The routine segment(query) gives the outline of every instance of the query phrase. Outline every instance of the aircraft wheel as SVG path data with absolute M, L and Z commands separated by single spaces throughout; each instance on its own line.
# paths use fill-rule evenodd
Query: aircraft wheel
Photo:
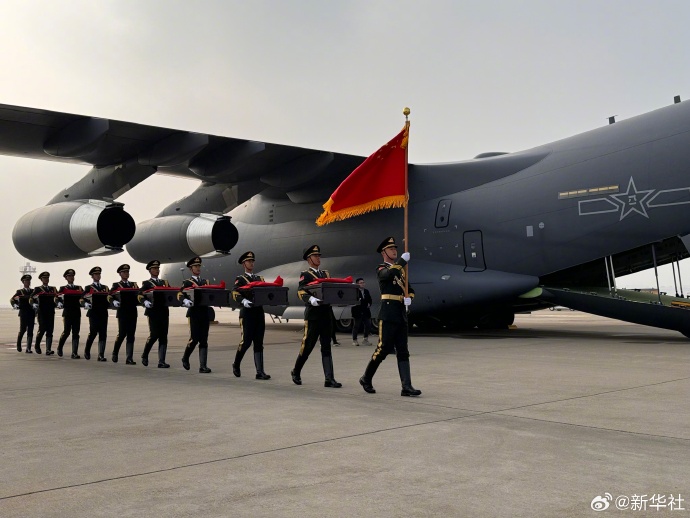
M 471 330 L 475 328 L 477 324 L 475 320 L 471 319 L 455 319 L 445 322 L 446 328 L 451 331 L 467 331 Z
M 374 318 L 372 317 L 370 322 L 373 329 L 375 329 L 378 333 L 379 325 L 379 320 L 376 318 Z
M 336 328 L 338 332 L 348 333 L 352 332 L 353 323 L 353 319 L 349 318 L 342 318 L 337 320 L 336 321 Z
M 515 316 L 511 310 L 507 309 L 498 310 L 482 316 L 479 320 L 477 327 L 481 329 L 505 329 L 512 324 L 513 324 Z

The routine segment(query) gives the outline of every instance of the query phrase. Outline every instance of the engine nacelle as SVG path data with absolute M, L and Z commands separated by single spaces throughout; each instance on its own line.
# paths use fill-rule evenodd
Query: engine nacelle
M 21 217 L 14 227 L 12 237 L 16 249 L 20 254 L 28 259 L 39 262 L 53 262 L 85 258 L 91 256 L 116 254 L 123 251 L 123 246 L 133 238 L 136 226 L 133 218 L 123 210 L 123 204 L 106 202 L 98 200 L 79 200 L 53 204 L 36 209 Z
M 146 263 L 151 260 L 156 259 L 162 262 L 172 262 L 185 261 L 195 256 L 211 257 L 227 254 L 237 243 L 239 236 L 238 230 L 231 222 L 229 216 L 220 216 L 209 214 L 184 214 L 155 218 L 138 224 L 135 236 L 127 246 L 128 253 L 138 262 Z

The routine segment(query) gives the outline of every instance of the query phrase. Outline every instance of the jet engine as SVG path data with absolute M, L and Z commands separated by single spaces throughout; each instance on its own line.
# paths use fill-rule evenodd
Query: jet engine
M 135 236 L 127 246 L 127 251 L 136 261 L 144 263 L 154 259 L 164 262 L 186 261 L 195 256 L 211 257 L 227 254 L 237 243 L 239 236 L 238 230 L 231 222 L 230 216 L 221 216 L 210 214 L 183 214 L 155 218 L 138 224 Z
M 28 259 L 39 262 L 53 262 L 85 258 L 89 256 L 108 255 L 121 252 L 125 244 L 131 240 L 135 232 L 135 223 L 132 217 L 123 210 L 123 204 L 93 200 L 80 200 L 52 204 L 34 210 L 21 217 L 14 227 L 12 237 L 16 249 L 20 254 Z

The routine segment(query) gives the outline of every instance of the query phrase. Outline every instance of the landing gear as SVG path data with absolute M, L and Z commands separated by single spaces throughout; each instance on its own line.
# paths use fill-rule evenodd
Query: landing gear
M 515 316 L 514 312 L 511 310 L 506 308 L 504 309 L 500 309 L 494 310 L 484 315 L 482 315 L 478 321 L 477 327 L 480 329 L 506 329 L 513 324 Z

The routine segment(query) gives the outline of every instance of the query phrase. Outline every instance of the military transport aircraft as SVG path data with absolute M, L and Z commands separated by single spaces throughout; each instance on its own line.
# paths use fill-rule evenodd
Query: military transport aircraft
M 673 105 L 529 150 L 511 153 L 484 153 L 463 162 L 409 166 L 410 277 L 417 293 L 410 318 L 421 328 L 441 325 L 449 328 L 504 327 L 512 323 L 515 313 L 561 305 L 586 312 L 679 331 L 690 336 L 690 315 L 683 297 L 649 296 L 646 300 L 616 289 L 615 277 L 687 258 L 690 229 L 690 103 L 677 100 Z M 143 263 L 155 258 L 168 263 L 164 275 L 174 283 L 181 281 L 183 262 L 195 255 L 207 256 L 205 274 L 214 281 L 233 279 L 240 269 L 235 260 L 240 252 L 252 249 L 260 259 L 261 273 L 270 279 L 279 273 L 292 288 L 289 308 L 272 308 L 287 317 L 298 318 L 303 308 L 296 297 L 297 277 L 304 266 L 301 250 L 315 243 L 323 248 L 323 264 L 335 276 L 362 276 L 375 293 L 376 245 L 387 235 L 402 237 L 402 209 L 383 210 L 323 227 L 314 225 L 323 204 L 340 182 L 362 162 L 364 157 L 141 125 L 133 123 L 0 104 L 0 154 L 92 166 L 84 178 L 58 194 L 46 205 L 19 218 L 12 235 L 18 253 L 36 262 L 60 261 L 119 252 L 125 246 L 134 259 Z M 162 209 L 156 218 L 136 224 L 116 198 L 155 173 L 199 179 L 202 183 L 192 194 Z M 345 307 L 337 317 L 348 319 L 350 311 Z

